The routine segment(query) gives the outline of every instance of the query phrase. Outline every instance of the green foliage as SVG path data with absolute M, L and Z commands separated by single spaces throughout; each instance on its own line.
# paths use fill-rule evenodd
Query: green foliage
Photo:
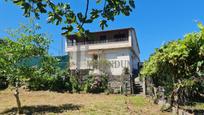
M 126 16 L 129 16 L 132 11 L 135 7 L 135 5 L 134 0 L 101 0 L 91 1 L 94 5 L 91 6 L 96 6 L 90 8 L 90 0 L 86 0 L 86 4 L 85 5 L 86 7 L 84 15 L 81 10 L 79 13 L 74 11 L 69 3 L 70 2 L 53 2 L 50 0 L 8 0 L 11 1 L 18 6 L 24 11 L 24 16 L 29 18 L 32 14 L 33 15 L 38 19 L 40 18 L 40 14 L 47 14 L 48 18 L 47 17 L 48 23 L 52 23 L 57 25 L 61 24 L 65 24 L 65 26 L 61 28 L 64 32 L 61 34 L 68 35 L 75 30 L 73 29 L 76 28 L 79 34 L 86 34 L 87 30 L 86 32 L 82 25 L 91 23 L 99 18 L 100 18 L 100 27 L 103 29 L 108 26 L 106 21 L 114 21 L 116 16 L 122 14 Z M 76 1 L 77 4 L 80 1 Z
M 72 91 L 72 85 L 70 80 L 70 76 L 67 70 L 66 69 L 62 69 L 57 65 L 59 65 L 59 61 L 58 59 L 48 55 L 44 55 L 38 63 L 35 64 L 39 66 L 33 68 L 35 71 L 31 74 L 29 76 L 28 82 L 26 82 L 27 86 L 28 89 L 33 90 L 43 90 L 60 91 Z
M 143 68 L 141 72 L 142 76 L 147 77 L 151 77 L 155 86 L 161 86 L 165 87 L 165 91 L 166 95 L 171 95 L 175 94 L 178 96 L 179 100 L 182 104 L 188 100 L 194 98 L 200 94 L 204 92 L 203 70 L 204 64 L 203 62 L 204 58 L 203 52 L 204 38 L 204 27 L 199 23 L 199 27 L 201 31 L 196 33 L 192 33 L 185 35 L 184 39 L 180 39 L 176 41 L 172 41 L 164 45 L 160 48 L 156 50 L 154 54 L 152 54 L 148 61 L 145 62 Z
M 56 65 L 56 60 L 48 55 L 48 50 L 50 41 L 46 38 L 45 34 L 36 33 L 36 29 L 37 30 L 41 28 L 37 25 L 31 25 L 31 27 L 22 25 L 20 29 L 13 31 L 9 31 L 10 36 L 3 39 L 0 44 L 0 78 L 1 80 L 4 75 L 8 81 L 11 85 L 15 86 L 15 92 L 14 94 L 18 108 L 17 109 L 19 115 L 22 111 L 21 108 L 21 104 L 19 96 L 19 88 L 21 85 L 25 85 L 28 81 L 30 81 L 30 85 L 29 83 L 30 88 L 37 89 L 41 89 L 39 88 L 46 89 L 47 85 L 51 90 L 55 90 L 57 91 L 63 89 L 61 88 L 68 89 L 70 86 L 69 79 L 67 80 L 61 78 L 63 74 L 61 74 L 60 70 L 58 73 Z M 27 64 L 28 60 L 33 58 L 34 57 L 43 57 L 43 59 L 40 66 L 30 66 Z
M 72 85 L 70 80 L 70 76 L 67 71 L 58 69 L 55 70 L 54 74 L 42 74 L 42 73 L 47 70 L 39 69 L 41 70 L 36 71 L 35 73 L 27 83 L 27 88 L 31 90 L 42 90 L 59 91 L 70 91 L 71 93 L 72 89 Z
M 32 77 L 29 81 L 28 79 L 27 85 L 27 88 L 31 90 L 37 90 L 35 91 L 40 90 L 46 90 L 50 89 L 50 85 L 49 85 L 53 78 L 48 76 L 42 76 L 44 77 L 40 76 L 36 76 Z
M 106 89 L 107 91 L 108 85 L 108 79 L 107 75 L 103 75 L 97 76 L 93 75 L 89 75 L 85 77 L 87 78 L 86 79 L 84 83 L 84 91 L 88 92 L 89 93 L 100 93 L 105 91 Z
M 73 93 L 74 92 L 80 92 L 81 91 L 81 87 L 79 81 L 79 79 L 77 79 L 77 76 L 72 76 L 71 74 L 70 79 Z
M 73 89 L 72 88 L 72 84 L 70 80 L 70 76 L 68 72 L 67 71 L 67 70 L 64 71 L 60 70 L 59 71 L 56 77 L 53 77 L 53 80 L 51 84 L 49 85 L 51 85 L 50 90 L 57 91 L 67 91 L 71 92 Z
M 5 37 L 5 38 L 1 40 L 3 41 L 0 45 L 0 56 L 1 54 L 0 61 L 0 70 L 2 75 L 0 76 L 6 76 L 7 80 L 12 84 L 19 83 L 23 84 L 35 70 L 35 69 L 36 68 L 27 66 L 24 62 L 24 60 L 33 57 L 46 55 L 48 53 L 49 41 L 45 36 L 44 34 L 34 32 L 40 27 L 35 25 L 27 26 L 22 25 L 19 29 L 11 31 L 9 31 L 9 37 Z
M 58 59 L 48 55 L 48 51 L 50 40 L 48 40 L 44 34 L 37 33 L 37 30 L 41 28 L 37 25 L 32 24 L 34 25 L 27 25 L 29 26 L 21 25 L 20 29 L 14 30 L 10 30 L 9 33 L 10 37 L 5 37 L 0 44 L 0 76 L 1 84 L 4 84 L 8 82 L 13 86 L 16 86 L 16 83 L 18 83 L 18 87 L 21 85 L 27 85 L 27 87 L 31 90 L 41 90 L 64 91 L 71 91 L 72 89 L 72 85 L 70 81 L 70 76 L 67 70 L 61 69 L 59 66 L 59 61 Z M 34 58 L 38 58 L 39 60 L 34 64 L 30 64 L 30 63 Z M 31 19 L 31 23 L 33 23 L 32 21 Z

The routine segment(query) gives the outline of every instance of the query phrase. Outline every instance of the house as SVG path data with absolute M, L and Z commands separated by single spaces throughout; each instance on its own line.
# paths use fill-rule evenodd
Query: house
M 124 72 L 125 69 L 129 69 L 128 70 L 131 76 L 133 76 L 137 75 L 139 69 L 140 55 L 140 51 L 136 35 L 134 28 L 123 28 L 125 29 L 120 29 L 104 31 L 93 32 L 88 36 L 90 37 L 80 38 L 75 35 L 71 35 L 67 37 L 67 41 L 65 43 L 65 50 L 67 54 L 68 52 L 69 58 L 69 68 L 72 72 L 78 70 L 82 73 L 86 73 L 91 70 L 93 70 L 93 67 L 89 65 L 91 64 L 89 62 L 93 60 L 105 59 L 111 63 L 110 68 L 105 68 L 109 70 L 109 73 L 112 77 L 117 76 L 121 76 Z

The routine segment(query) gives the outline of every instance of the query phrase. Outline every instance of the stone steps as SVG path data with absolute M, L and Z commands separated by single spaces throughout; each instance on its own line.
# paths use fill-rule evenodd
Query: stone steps
M 143 88 L 141 84 L 139 83 L 135 83 L 134 86 L 134 92 L 135 94 L 139 94 L 143 92 Z

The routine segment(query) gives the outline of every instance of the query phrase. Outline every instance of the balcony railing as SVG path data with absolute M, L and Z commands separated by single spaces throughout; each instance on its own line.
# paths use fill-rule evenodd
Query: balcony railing
M 100 40 L 98 41 L 94 40 L 92 41 L 88 40 L 90 41 L 78 42 L 67 42 L 68 46 L 82 45 L 95 44 L 99 44 L 110 43 L 117 42 L 128 41 L 128 38 L 116 38 L 118 39 L 114 39 Z

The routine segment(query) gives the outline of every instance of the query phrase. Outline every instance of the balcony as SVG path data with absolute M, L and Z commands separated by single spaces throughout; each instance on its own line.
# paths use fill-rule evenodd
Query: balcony
M 97 40 L 80 42 L 67 42 L 67 47 L 66 52 L 79 51 L 91 50 L 106 49 L 113 49 L 124 48 L 131 47 L 131 43 L 129 39 L 127 38 L 118 38 L 116 39 L 112 39 L 102 40 L 98 40 L 97 42 Z
M 67 42 L 68 47 L 71 46 L 84 45 L 89 45 L 93 44 L 91 45 L 96 44 L 104 44 L 117 42 L 121 42 L 128 41 L 128 38 L 117 38 L 119 39 L 114 39 L 100 40 L 94 40 L 90 41 L 92 40 L 80 42 L 72 42 L 74 41 L 70 42 Z

